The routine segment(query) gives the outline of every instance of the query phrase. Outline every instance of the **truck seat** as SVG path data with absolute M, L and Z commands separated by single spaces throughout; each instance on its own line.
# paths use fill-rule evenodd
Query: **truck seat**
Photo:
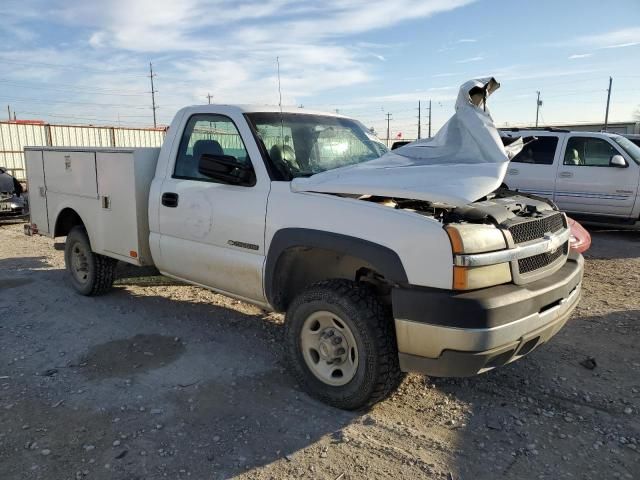
M 198 170 L 198 165 L 200 158 L 203 154 L 220 155 L 224 155 L 223 149 L 218 141 L 214 140 L 198 140 L 194 143 L 191 158 L 187 157 L 184 162 L 181 162 L 176 170 L 176 175 L 192 178 L 198 178 L 202 177 Z

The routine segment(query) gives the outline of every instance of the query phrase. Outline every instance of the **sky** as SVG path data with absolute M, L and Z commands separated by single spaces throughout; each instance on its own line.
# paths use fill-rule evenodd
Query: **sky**
M 336 0 L 314 1 L 286 0 L 100 0 L 1 0 L 0 11 L 0 105 L 9 105 L 19 119 L 40 119 L 54 123 L 126 125 L 140 127 L 153 125 L 148 64 L 153 63 L 158 125 L 166 125 L 181 106 L 207 103 L 210 94 L 214 103 L 278 104 L 277 57 L 279 61 L 283 104 L 339 113 L 357 118 L 386 138 L 386 113 L 391 114 L 391 137 L 416 138 L 419 100 L 422 105 L 422 137 L 428 133 L 428 103 L 431 99 L 433 133 L 451 116 L 459 85 L 472 78 L 493 76 L 502 84 L 488 104 L 498 126 L 531 124 L 535 121 L 537 91 L 541 97 L 540 125 L 574 122 L 603 122 L 609 77 L 613 77 L 609 121 L 630 121 L 640 108 L 640 1 L 548 0 Z M 7 119 L 6 106 L 0 109 L 0 119 Z

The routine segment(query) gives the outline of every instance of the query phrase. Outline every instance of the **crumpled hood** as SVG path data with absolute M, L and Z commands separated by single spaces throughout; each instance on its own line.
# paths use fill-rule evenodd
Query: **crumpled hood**
M 433 138 L 419 140 L 388 153 L 377 159 L 320 173 L 307 178 L 295 178 L 291 184 L 292 191 L 305 191 L 325 193 L 384 196 L 445 203 L 456 206 L 465 205 L 485 196 L 502 185 L 509 161 L 522 147 L 521 139 L 505 148 L 491 116 L 486 108 L 486 98 L 500 86 L 492 77 L 468 81 L 461 86 L 455 106 L 455 113 Z

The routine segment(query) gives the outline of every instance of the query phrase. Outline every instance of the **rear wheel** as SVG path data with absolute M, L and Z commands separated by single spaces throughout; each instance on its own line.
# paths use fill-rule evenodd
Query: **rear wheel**
M 369 406 L 384 398 L 394 390 L 404 377 L 399 368 L 394 325 L 391 315 L 369 286 L 345 280 L 330 280 L 315 284 L 295 298 L 287 312 L 286 325 L 289 362 L 294 375 L 303 388 L 314 397 L 335 407 L 352 410 Z
M 65 260 L 66 268 L 73 286 L 80 294 L 89 296 L 102 295 L 111 289 L 115 276 L 116 260 L 93 252 L 85 229 L 79 225 L 72 228 L 67 237 L 65 247 Z

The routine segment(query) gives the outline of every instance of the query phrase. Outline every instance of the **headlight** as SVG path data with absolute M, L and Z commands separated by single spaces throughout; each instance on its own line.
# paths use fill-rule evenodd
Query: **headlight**
M 478 224 L 460 224 L 455 226 L 449 225 L 445 228 L 450 238 L 453 255 L 483 253 L 506 249 L 507 247 L 506 241 L 501 231 L 493 226 Z M 469 290 L 483 288 L 509 282 L 512 280 L 509 262 L 491 265 L 479 266 L 462 266 L 454 265 L 452 285 L 454 290 Z
M 458 290 L 467 290 L 478 289 L 510 282 L 512 280 L 510 267 L 509 263 L 500 263 L 500 264 L 476 267 L 453 266 L 453 289 Z
M 501 231 L 497 228 L 491 225 L 475 224 L 461 224 L 457 225 L 447 225 L 446 230 L 450 238 L 454 254 L 463 254 L 481 253 L 505 249 L 507 246 L 505 239 Z

